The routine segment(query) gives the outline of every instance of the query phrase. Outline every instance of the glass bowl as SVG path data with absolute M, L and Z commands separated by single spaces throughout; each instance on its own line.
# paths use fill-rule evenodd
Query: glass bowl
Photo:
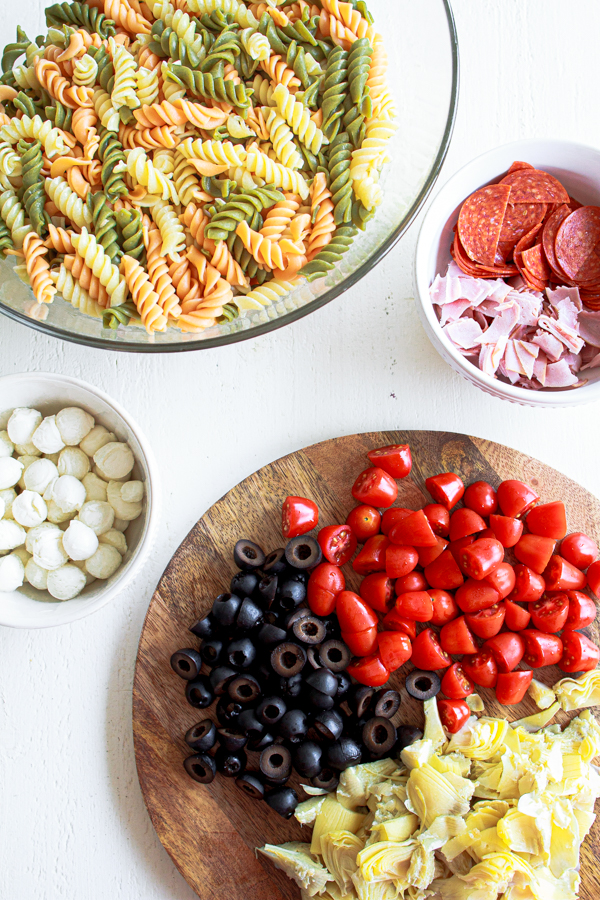
M 40 311 L 29 287 L 21 282 L 13 269 L 13 260 L 7 259 L 0 261 L 0 311 L 15 320 L 52 336 L 97 348 L 138 352 L 171 352 L 215 347 L 247 339 L 277 329 L 310 313 L 334 299 L 356 283 L 379 262 L 401 237 L 417 214 L 437 179 L 450 142 L 457 107 L 459 74 L 457 33 L 449 0 L 368 0 L 376 28 L 384 37 L 389 59 L 388 82 L 398 109 L 398 130 L 390 145 L 389 159 L 382 176 L 384 199 L 375 217 L 357 237 L 340 264 L 325 277 L 310 283 L 303 282 L 290 294 L 270 306 L 208 329 L 200 334 L 182 334 L 177 328 L 149 336 L 142 327 L 103 328 L 102 321 L 82 314 L 60 297 L 43 310 L 44 320 L 31 317 Z

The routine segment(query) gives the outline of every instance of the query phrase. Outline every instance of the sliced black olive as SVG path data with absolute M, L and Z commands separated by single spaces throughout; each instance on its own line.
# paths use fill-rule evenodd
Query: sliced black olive
M 358 765 L 361 760 L 361 749 L 355 741 L 348 737 L 343 737 L 335 742 L 327 745 L 325 752 L 325 762 L 329 767 L 338 771 L 342 771 L 351 766 Z
M 213 604 L 212 611 L 212 615 L 215 622 L 222 628 L 232 628 L 242 602 L 242 598 L 234 594 L 228 593 L 223 593 L 216 598 Z
M 434 672 L 415 669 L 406 676 L 405 685 L 406 689 L 410 696 L 418 700 L 424 701 L 435 697 L 439 692 L 441 688 L 441 683 L 438 675 Z
M 206 753 L 200 753 L 189 757 L 184 760 L 184 766 L 189 776 L 194 780 L 200 783 L 205 784 L 211 783 L 214 779 L 216 775 L 216 764 L 214 759 Z
M 335 704 L 334 698 L 329 695 L 317 690 L 311 687 L 307 692 L 306 697 L 306 704 L 309 709 L 314 707 L 319 710 L 330 710 L 334 708 Z
M 298 581 L 290 579 L 279 583 L 278 592 L 279 603 L 282 609 L 288 611 L 293 610 L 306 600 L 306 586 L 302 583 Z
M 247 668 L 252 665 L 256 657 L 256 649 L 252 640 L 248 637 L 243 637 L 230 643 L 227 648 L 226 653 L 226 659 L 230 666 L 240 669 Z
M 319 564 L 322 558 L 322 551 L 316 539 L 303 535 L 291 539 L 286 546 L 285 551 L 285 555 L 288 565 L 298 569 L 304 570 L 312 568 Z
M 307 571 L 290 567 L 287 567 L 279 576 L 280 583 L 283 583 L 287 581 L 296 581 L 306 586 L 309 578 L 309 574 Z
M 322 665 L 334 672 L 340 672 L 346 669 L 351 660 L 351 653 L 348 647 L 340 640 L 334 639 L 330 639 L 323 642 L 320 648 L 319 655 Z
M 260 770 L 268 781 L 285 782 L 290 777 L 291 771 L 291 753 L 289 749 L 283 745 L 279 744 L 274 744 L 263 750 L 260 757 L 259 766 Z
M 306 607 L 299 607 L 291 612 L 285 612 L 283 619 L 283 625 L 288 631 L 292 629 L 295 623 L 300 619 L 312 616 L 311 615 L 311 610 Z
M 170 660 L 171 666 L 175 673 L 184 679 L 190 681 L 198 677 L 201 671 L 202 665 L 202 659 L 200 655 L 196 650 L 189 648 L 185 648 L 173 653 Z
M 365 715 L 371 703 L 374 693 L 374 688 L 361 685 L 353 685 L 348 692 L 347 699 L 348 704 L 353 713 L 359 718 Z
M 263 613 L 263 624 L 273 625 L 281 628 L 280 615 L 278 611 L 274 610 L 268 610 Z
M 389 719 L 381 717 L 372 717 L 364 726 L 362 732 L 362 740 L 364 745 L 374 758 L 381 758 L 389 754 L 394 747 L 397 739 L 396 729 Z
M 243 706 L 227 697 L 221 697 L 216 706 L 216 715 L 220 724 L 224 726 L 233 725 L 234 727 L 243 709 Z
M 283 787 L 274 789 L 266 795 L 265 799 L 268 805 L 276 812 L 285 819 L 290 819 L 294 812 L 298 804 L 298 795 L 294 789 L 287 787 Z
M 250 797 L 256 800 L 263 800 L 265 791 L 263 784 L 258 773 L 245 772 L 236 779 L 236 785 Z
M 227 686 L 227 693 L 231 699 L 243 705 L 257 701 L 261 693 L 261 688 L 257 679 L 253 676 L 249 674 L 241 674 L 229 682 Z
M 303 741 L 294 747 L 292 758 L 294 767 L 301 777 L 311 778 L 319 774 L 322 769 L 322 749 L 315 741 Z
M 400 707 L 401 699 L 400 694 L 396 691 L 392 689 L 385 689 L 376 693 L 372 702 L 372 708 L 374 716 L 391 719 L 396 713 Z
M 318 653 L 318 647 L 312 646 L 307 646 L 307 664 L 306 669 L 316 669 L 321 668 L 321 665 Z
M 248 744 L 248 748 L 254 751 L 261 751 L 274 743 L 275 739 L 272 733 L 265 731 L 262 736 L 249 739 Z
M 279 548 L 279 549 L 272 551 L 266 558 L 262 568 L 265 574 L 277 574 L 285 569 L 286 565 L 285 558 L 285 548 Z
M 219 665 L 211 671 L 209 678 L 210 684 L 215 696 L 222 696 L 226 691 L 228 683 L 232 678 L 236 677 L 239 673 L 238 671 L 226 665 Z
M 350 677 L 344 672 L 336 672 L 336 677 L 338 681 L 338 689 L 336 693 L 336 700 L 340 701 L 344 698 L 350 688 L 352 684 Z
M 236 727 L 247 736 L 250 741 L 259 740 L 265 732 L 265 727 L 256 717 L 254 709 L 244 709 L 236 721 Z
M 306 684 L 322 693 L 334 697 L 338 688 L 338 681 L 336 677 L 332 672 L 325 668 L 320 668 L 309 674 L 305 679 Z
M 241 750 L 235 753 L 226 750 L 221 746 L 215 753 L 214 760 L 218 771 L 226 777 L 232 777 L 237 778 L 244 770 L 246 766 L 247 760 L 245 752 Z
M 250 597 L 259 584 L 259 577 L 254 571 L 240 571 L 235 574 L 232 579 L 230 585 L 230 592 L 241 597 Z
M 295 622 L 292 629 L 296 639 L 306 644 L 316 645 L 321 643 L 326 638 L 326 628 L 323 622 L 313 616 L 307 616 Z
M 280 644 L 286 640 L 287 635 L 285 631 L 274 624 L 263 624 L 260 628 L 256 636 L 256 641 L 263 646 L 273 646 Z
M 207 751 L 213 748 L 217 739 L 217 732 L 216 727 L 213 721 L 209 719 L 204 719 L 189 729 L 185 736 L 186 743 L 195 751 Z
M 406 747 L 423 738 L 423 732 L 417 728 L 406 725 L 398 726 L 397 733 L 397 741 L 395 749 L 397 754 Z
M 257 544 L 245 539 L 237 540 L 234 550 L 233 556 L 235 564 L 241 569 L 245 571 L 259 569 L 264 565 L 266 558 L 263 550 Z
M 274 602 L 277 594 L 278 584 L 278 575 L 268 574 L 263 576 L 257 587 L 256 594 L 257 599 L 264 611 L 270 609 Z
M 210 706 L 213 702 L 215 698 L 208 679 L 206 676 L 199 676 L 198 678 L 187 683 L 185 692 L 187 701 L 193 706 L 200 709 L 204 709 Z
M 292 743 L 299 743 L 306 735 L 308 727 L 306 714 L 302 710 L 296 709 L 288 709 L 277 724 L 277 731 L 280 736 Z
M 278 688 L 283 697 L 288 698 L 298 698 L 302 692 L 303 684 L 302 675 L 299 673 L 287 679 L 283 677 L 279 680 Z
M 224 644 L 221 640 L 220 640 L 214 638 L 210 640 L 203 640 L 200 647 L 200 654 L 205 664 L 211 668 L 216 666 L 222 661 Z
M 327 617 L 323 617 L 323 620 L 326 626 L 327 638 L 339 640 L 341 636 L 341 631 L 336 614 L 332 614 Z
M 275 725 L 280 720 L 287 710 L 287 706 L 283 698 L 274 696 L 263 699 L 256 709 L 256 715 L 259 721 L 268 727 Z
M 328 792 L 335 791 L 339 782 L 339 777 L 336 771 L 329 767 L 324 767 L 320 773 L 311 779 L 312 786 L 328 791 Z
M 190 627 L 189 631 L 202 639 L 211 639 L 216 635 L 218 628 L 213 619 L 212 614 L 208 614 L 207 616 L 197 621 Z
M 339 712 L 334 710 L 320 712 L 315 718 L 314 723 L 314 727 L 318 734 L 327 740 L 334 741 L 338 740 L 342 733 L 343 729 L 343 719 Z
M 247 736 L 238 733 L 231 728 L 223 727 L 217 730 L 218 739 L 221 747 L 228 751 L 236 753 L 244 749 L 247 743 Z
M 292 642 L 284 642 L 273 649 L 271 656 L 271 665 L 273 669 L 278 675 L 289 678 L 301 672 L 306 662 L 306 651 L 300 646 Z
M 262 621 L 263 611 L 257 603 L 250 598 L 246 597 L 243 601 L 238 612 L 236 619 L 236 628 L 243 632 L 249 631 L 257 626 Z

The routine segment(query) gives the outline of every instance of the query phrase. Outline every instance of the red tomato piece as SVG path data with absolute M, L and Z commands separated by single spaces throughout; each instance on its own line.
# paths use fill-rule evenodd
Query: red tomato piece
M 487 649 L 483 649 L 475 655 L 463 657 L 461 665 L 466 676 L 471 681 L 479 686 L 491 688 L 495 686 L 498 676 L 498 671 L 496 662 L 491 652 Z
M 553 555 L 543 573 L 546 589 L 551 591 L 564 590 L 578 590 L 586 586 L 586 576 L 582 571 L 569 563 L 559 555 Z
M 391 506 L 397 498 L 398 488 L 393 478 L 380 467 L 376 466 L 365 470 L 357 477 L 352 489 L 352 495 L 358 502 L 380 508 L 386 508 Z
M 463 502 L 464 506 L 474 511 L 483 517 L 487 517 L 496 512 L 498 505 L 496 493 L 492 486 L 488 483 L 484 481 L 477 481 L 468 486 L 465 491 L 463 498 Z
M 562 640 L 557 636 L 545 633 L 532 629 L 525 629 L 519 633 L 525 642 L 525 653 L 523 658 L 525 663 L 532 668 L 539 668 L 548 665 L 556 665 L 560 660 L 563 653 L 563 647 Z
M 517 602 L 533 602 L 540 598 L 545 590 L 545 583 L 541 575 L 535 572 L 527 566 L 518 563 L 514 568 L 516 582 L 515 586 L 508 599 Z
M 425 515 L 422 510 L 417 510 L 410 515 L 397 522 L 391 529 L 389 533 L 389 538 L 393 543 L 403 545 L 410 545 L 416 547 L 428 547 L 437 545 L 437 538 L 432 529 Z
M 532 626 L 540 631 L 547 633 L 555 634 L 561 631 L 565 625 L 569 611 L 569 601 L 565 592 L 550 592 L 543 595 L 541 599 L 531 604 L 530 609 Z
M 497 497 L 499 506 L 502 512 L 505 516 L 516 517 L 523 515 L 531 509 L 540 498 L 531 487 L 521 481 L 515 480 L 506 480 L 501 483 L 497 490 Z
M 501 562 L 493 572 L 484 579 L 486 583 L 491 584 L 498 592 L 502 600 L 509 595 L 515 587 L 516 579 L 515 573 L 513 567 L 508 563 Z
M 460 612 L 458 607 L 452 595 L 445 590 L 437 589 L 430 589 L 428 592 L 433 604 L 433 613 L 431 619 L 431 624 L 440 627 L 456 618 Z
M 523 522 L 516 518 L 499 515 L 490 515 L 489 521 L 490 527 L 496 538 L 506 548 L 514 547 L 523 534 Z
M 382 516 L 380 529 L 382 533 L 388 536 L 391 529 L 395 524 L 408 516 L 413 514 L 414 510 L 398 507 L 393 507 L 395 508 L 386 509 Z
M 426 479 L 425 484 L 426 488 L 436 502 L 441 504 L 450 510 L 462 499 L 465 489 L 464 483 L 460 477 L 454 473 L 442 473 Z
M 548 503 L 541 504 L 533 508 L 528 514 L 526 520 L 527 526 L 530 532 L 534 534 L 558 540 L 564 538 L 567 532 L 567 524 L 565 507 L 563 501 L 556 501 Z
M 318 523 L 319 515 L 317 506 L 313 501 L 306 498 L 295 496 L 288 496 L 284 501 L 282 507 L 282 531 L 284 538 L 288 539 L 305 534 L 315 528 Z
M 347 674 L 352 677 L 361 684 L 368 686 L 376 687 L 384 685 L 389 679 L 390 673 L 383 663 L 379 655 L 375 654 L 361 659 L 357 662 L 353 662 L 348 665 L 346 670 Z
M 367 540 L 352 563 L 352 567 L 358 574 L 365 575 L 375 572 L 385 571 L 386 567 L 386 551 L 389 545 L 389 541 L 387 537 L 383 535 L 375 535 Z
M 307 601 L 312 612 L 318 616 L 327 616 L 334 612 L 337 594 L 345 589 L 345 580 L 344 575 L 340 568 L 329 563 L 321 563 L 314 569 L 309 578 L 307 586 Z
M 384 629 L 392 631 L 401 631 L 408 635 L 413 641 L 416 637 L 416 620 L 408 619 L 399 615 L 395 608 L 386 615 L 382 621 Z
M 395 608 L 400 616 L 412 619 L 421 622 L 427 622 L 431 620 L 433 613 L 433 603 L 428 593 L 424 591 L 409 592 L 399 595 L 396 600 Z
M 428 565 L 440 556 L 443 551 L 448 545 L 448 541 L 439 536 L 436 536 L 437 542 L 436 546 L 418 548 L 419 565 L 424 567 Z
M 496 686 L 496 697 L 499 703 L 503 705 L 513 705 L 522 701 L 531 683 L 533 676 L 533 672 L 529 671 L 520 670 L 507 673 L 503 673 L 499 674 Z
M 508 632 L 503 632 L 487 640 L 484 645 L 484 649 L 490 650 L 494 658 L 499 672 L 506 673 L 514 670 L 523 657 L 525 650 L 525 643 L 522 637 L 518 633 Z
M 461 556 L 461 569 L 467 576 L 476 580 L 482 580 L 491 574 L 502 562 L 504 558 L 504 548 L 499 541 L 489 538 L 483 538 L 476 541 L 471 545 L 463 549 Z
M 587 569 L 598 556 L 599 550 L 597 544 L 589 537 L 583 533 L 573 533 L 564 538 L 560 546 L 560 555 L 570 563 L 579 569 L 583 570 Z
M 511 600 L 507 599 L 504 603 L 505 609 L 505 626 L 512 631 L 521 631 L 528 627 L 531 617 L 530 612 Z
M 412 646 L 410 638 L 404 633 L 399 631 L 383 631 L 378 636 L 379 655 L 383 663 L 390 672 L 395 671 L 411 658 L 412 652 Z
M 555 543 L 553 539 L 532 534 L 525 534 L 520 539 L 514 548 L 514 554 L 519 561 L 541 575 L 544 571 L 553 554 Z
M 413 571 L 418 563 L 418 553 L 413 546 L 405 545 L 389 545 L 385 552 L 385 569 L 389 577 L 394 578 L 399 578 L 407 575 Z
M 466 613 L 474 613 L 493 606 L 500 601 L 500 597 L 497 591 L 489 584 L 484 581 L 477 581 L 469 578 L 455 593 L 455 600 L 462 611 Z
M 361 598 L 373 609 L 386 614 L 393 607 L 394 601 L 394 585 L 392 580 L 384 573 L 373 573 L 366 576 L 361 583 L 359 590 Z
M 336 613 L 341 630 L 345 632 L 360 632 L 378 625 L 378 621 L 377 617 L 371 608 L 362 598 L 352 591 L 343 591 L 337 595 L 336 606 Z
M 484 640 L 492 637 L 498 634 L 504 622 L 505 616 L 505 605 L 501 603 L 493 606 L 470 615 L 465 616 L 468 625 L 473 633 Z
M 333 526 L 327 526 L 321 529 L 318 535 L 318 542 L 324 555 L 328 562 L 340 566 L 345 564 L 352 558 L 357 546 L 357 540 L 351 529 L 346 525 L 337 525 Z
M 378 534 L 380 529 L 381 519 L 381 515 L 378 510 L 371 506 L 367 505 L 360 505 L 351 510 L 346 520 L 346 524 L 349 525 L 357 539 L 361 543 Z
M 359 632 L 341 632 L 341 639 L 348 647 L 353 655 L 363 657 L 368 656 L 376 652 L 378 645 L 378 636 L 377 627 L 375 626 Z
M 593 563 L 589 566 L 587 573 L 587 584 L 591 591 L 598 597 L 600 594 L 600 560 Z
M 395 583 L 395 588 L 396 596 L 408 592 L 425 590 L 429 587 L 423 574 L 419 572 L 413 571 L 407 575 L 397 579 Z
M 464 549 L 475 542 L 475 535 L 468 535 L 453 541 L 449 545 L 449 549 L 453 556 L 459 567 L 461 567 L 461 556 Z
M 596 606 L 593 600 L 585 594 L 579 591 L 568 591 L 567 594 L 569 602 L 569 612 L 565 624 L 565 628 L 571 630 L 575 630 L 586 627 L 594 621 L 596 617 Z
M 567 631 L 563 633 L 563 656 L 558 664 L 560 669 L 564 672 L 568 672 L 588 671 L 596 668 L 600 657 L 600 651 L 598 647 L 583 634 L 578 631 Z
M 464 578 L 449 548 L 447 548 L 431 563 L 425 567 L 424 572 L 425 577 L 429 585 L 433 588 L 439 588 L 445 590 L 452 590 L 458 587 L 464 583 Z
M 450 527 L 449 536 L 451 541 L 455 541 L 459 539 L 482 531 L 486 528 L 486 524 L 479 514 L 468 508 L 463 507 L 454 511 L 450 518 Z
M 445 672 L 441 682 L 441 689 L 445 696 L 451 699 L 461 699 L 473 693 L 474 687 L 465 674 L 460 663 L 454 663 Z
M 431 628 L 427 628 L 418 634 L 413 643 L 412 661 L 416 668 L 429 671 L 445 668 L 451 665 L 451 658 L 441 647 L 435 634 Z
M 494 533 L 491 528 L 487 527 L 487 528 L 477 534 L 477 539 L 488 538 L 497 539 Z
M 422 509 L 427 518 L 435 534 L 442 537 L 446 537 L 449 533 L 450 514 L 446 507 L 441 504 L 428 504 Z
M 408 444 L 401 445 L 397 444 L 387 446 L 370 451 L 367 455 L 372 464 L 381 468 L 392 477 L 398 479 L 402 479 L 409 475 L 412 468 L 412 461 L 410 448 Z
M 464 654 L 476 654 L 479 648 L 464 616 L 460 617 L 448 623 L 442 627 L 440 634 L 440 642 L 443 649 L 448 653 L 453 655 Z
M 469 707 L 464 701 L 451 699 L 439 698 L 437 702 L 440 719 L 443 726 L 450 734 L 454 734 L 461 730 L 469 718 L 471 714 Z

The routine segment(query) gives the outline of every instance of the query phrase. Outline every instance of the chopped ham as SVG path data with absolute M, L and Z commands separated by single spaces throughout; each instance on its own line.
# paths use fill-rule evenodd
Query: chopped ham
M 471 319 L 462 319 L 446 326 L 444 330 L 447 336 L 460 348 L 472 348 L 477 342 L 482 333 L 482 330 L 478 323 Z
M 461 290 L 460 297 L 469 300 L 472 306 L 477 306 L 488 297 L 489 288 L 485 283 L 483 279 L 479 279 L 472 277 L 463 275 L 459 280 Z
M 508 338 L 500 338 L 496 345 L 490 344 L 485 344 L 481 345 L 481 349 L 479 357 L 479 366 L 482 371 L 489 375 L 494 376 L 501 362 Z
M 584 341 L 578 337 L 577 332 L 559 319 L 558 320 L 552 319 L 549 316 L 541 315 L 538 321 L 539 326 L 553 335 L 572 352 L 577 353 L 583 348 Z
M 529 342 L 518 340 L 513 340 L 514 347 L 521 366 L 522 373 L 529 379 L 533 378 L 534 366 L 536 360 L 539 354 L 540 348 Z
M 546 370 L 546 381 L 545 386 L 551 388 L 557 388 L 568 387 L 578 382 L 578 377 L 570 371 L 567 361 L 563 359 L 558 362 L 549 364 Z
M 559 287 L 554 290 L 547 288 L 546 293 L 548 299 L 551 305 L 558 308 L 561 303 L 566 300 L 570 301 L 579 312 L 582 308 L 582 304 L 578 287 Z
M 489 328 L 483 333 L 479 339 L 479 343 L 496 343 L 500 337 L 508 337 L 517 324 L 519 316 L 519 310 L 516 304 L 513 304 L 493 320 Z
M 532 342 L 540 347 L 551 361 L 556 361 L 560 358 L 564 348 L 562 343 L 552 335 L 546 332 L 540 331 L 532 338 Z
M 600 366 L 600 351 L 588 362 L 582 366 L 582 370 L 586 369 L 593 368 Z
M 537 358 L 534 363 L 534 377 L 539 381 L 542 386 L 545 386 L 546 380 L 547 362 L 547 358 L 544 352 L 541 350 Z
M 580 313 L 578 318 L 579 332 L 582 339 L 589 344 L 591 344 L 595 347 L 600 347 L 600 311 L 594 312 L 585 310 Z
M 460 299 L 442 306 L 440 322 L 443 328 L 448 322 L 454 322 L 460 319 L 462 315 L 470 309 L 470 301 L 466 299 Z

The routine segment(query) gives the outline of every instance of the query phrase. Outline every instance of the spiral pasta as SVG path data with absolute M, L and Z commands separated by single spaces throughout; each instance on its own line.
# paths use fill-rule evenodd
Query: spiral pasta
M 46 257 L 48 252 L 42 240 L 35 233 L 31 232 L 24 238 L 23 247 L 27 272 L 34 295 L 39 303 L 51 303 L 56 290 L 50 274 L 50 266 Z
M 103 313 L 103 308 L 73 276 L 63 263 L 57 273 L 55 273 L 53 278 L 56 291 L 62 295 L 62 297 L 83 313 L 96 318 L 100 318 Z
M 25 115 L 20 118 L 11 119 L 10 124 L 4 124 L 0 130 L 0 139 L 10 144 L 16 144 L 20 139 L 37 140 L 43 144 L 46 156 L 50 159 L 68 152 L 60 129 L 53 126 L 51 121 L 43 121 L 39 114 L 32 118 Z
M 31 223 L 26 218 L 24 209 L 20 202 L 14 189 L 12 187 L 7 189 L 0 194 L 0 216 L 10 231 L 13 244 L 18 249 L 22 248 L 25 237 L 32 231 Z
M 136 71 L 136 95 L 141 107 L 149 106 L 156 102 L 159 95 L 159 79 L 158 72 L 142 66 Z
M 165 330 L 167 326 L 167 319 L 160 306 L 158 294 L 152 288 L 148 274 L 132 256 L 124 255 L 121 262 L 121 269 L 142 322 L 148 333 Z
M 87 226 L 89 227 L 92 223 L 92 218 L 91 214 L 83 202 L 71 188 L 65 179 L 61 175 L 53 179 L 46 179 L 44 186 L 48 196 L 60 211 L 60 213 L 80 228 Z
M 241 0 L 187 0 L 187 5 L 190 11 L 200 16 L 214 12 L 216 10 L 220 11 L 226 15 L 231 15 L 239 25 L 245 28 L 252 27 L 256 28 L 258 24 L 257 20 L 246 6 Z
M 154 224 L 144 229 L 148 276 L 153 287 L 158 297 L 158 303 L 165 315 L 177 317 L 181 312 L 176 291 L 169 273 L 167 261 L 161 250 L 162 238 L 161 233 Z
M 71 239 L 77 253 L 98 279 L 100 283 L 106 290 L 112 302 L 112 298 L 116 293 L 115 305 L 118 305 L 116 301 L 123 302 L 126 293 L 123 282 L 118 269 L 111 261 L 97 241 L 94 235 L 89 233 L 84 226 L 80 234 L 74 235 Z
M 114 84 L 111 94 L 111 104 L 117 110 L 121 107 L 126 106 L 131 109 L 137 108 L 141 104 L 136 92 L 136 62 L 126 48 L 116 42 L 113 38 L 109 38 L 109 45 L 114 67 Z
M 311 216 L 313 221 L 307 247 L 307 258 L 310 262 L 324 246 L 330 243 L 335 229 L 335 224 L 333 212 L 334 205 L 331 199 L 332 195 L 327 185 L 327 176 L 322 172 L 316 174 L 311 187 Z
M 287 191 L 298 193 L 303 200 L 308 196 L 309 190 L 306 182 L 300 173 L 272 160 L 263 152 L 255 150 L 248 153 L 243 167 L 249 172 L 262 178 L 268 183 Z
M 273 93 L 273 98 L 281 115 L 306 147 L 314 154 L 318 154 L 324 143 L 328 143 L 328 139 L 312 120 L 310 111 L 302 102 L 296 101 L 287 88 L 282 84 L 278 84 Z
M 286 167 L 294 169 L 302 168 L 305 162 L 296 147 L 293 133 L 287 123 L 277 111 L 272 109 L 267 116 L 266 123 L 270 139 L 275 153 L 279 161 Z
M 172 199 L 178 201 L 173 183 L 163 173 L 156 169 L 143 148 L 125 151 L 126 163 L 126 170 L 135 181 L 148 189 L 149 193 L 159 195 L 163 200 Z

